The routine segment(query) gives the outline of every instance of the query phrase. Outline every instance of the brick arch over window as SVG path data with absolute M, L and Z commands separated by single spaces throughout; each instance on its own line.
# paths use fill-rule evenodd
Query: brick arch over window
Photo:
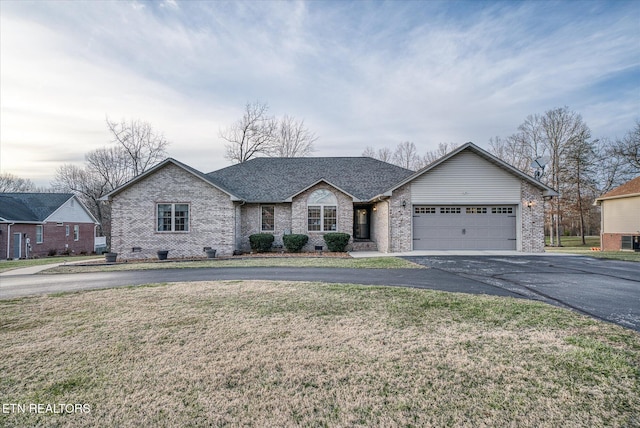
M 331 232 L 337 230 L 337 208 L 338 202 L 336 196 L 329 189 L 318 189 L 309 195 L 307 202 L 307 228 L 309 232 Z

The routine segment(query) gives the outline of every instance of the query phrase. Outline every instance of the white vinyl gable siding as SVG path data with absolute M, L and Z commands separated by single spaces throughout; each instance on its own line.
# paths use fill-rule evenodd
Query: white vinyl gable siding
M 614 199 L 603 201 L 601 206 L 603 222 L 602 229 L 602 233 L 614 233 L 639 234 L 640 232 L 640 201 L 640 196 L 633 197 Z
M 516 204 L 520 203 L 521 187 L 521 181 L 513 175 L 481 157 L 473 153 L 464 151 L 449 159 L 411 182 L 411 203 L 416 204 L 449 204 L 454 205 L 477 204 Z
M 92 218 L 83 207 L 75 198 L 72 198 L 67 201 L 46 219 L 47 222 L 68 223 L 95 223 Z

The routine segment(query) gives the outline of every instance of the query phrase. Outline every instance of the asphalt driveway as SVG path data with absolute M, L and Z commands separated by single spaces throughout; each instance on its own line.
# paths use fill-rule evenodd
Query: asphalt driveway
M 475 281 L 510 291 L 521 296 L 573 309 L 579 312 L 629 328 L 640 331 L 640 264 L 580 256 L 545 257 L 535 256 L 430 256 L 404 258 L 428 267 L 432 270 L 449 273 L 456 277 Z
M 3 275 L 0 279 L 0 298 L 5 299 L 33 295 L 153 283 L 248 279 L 318 281 L 325 282 L 401 286 L 478 294 L 484 294 L 537 300 L 564 307 L 635 330 L 640 332 L 640 264 L 571 256 L 420 256 L 405 258 L 428 267 L 430 269 L 342 269 L 320 268 L 230 268 L 174 269 L 55 275 Z

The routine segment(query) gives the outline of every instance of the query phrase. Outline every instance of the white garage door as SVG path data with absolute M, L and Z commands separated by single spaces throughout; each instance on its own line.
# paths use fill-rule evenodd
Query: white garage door
M 415 205 L 413 219 L 413 250 L 516 250 L 516 206 L 511 205 L 501 206 L 433 206 Z

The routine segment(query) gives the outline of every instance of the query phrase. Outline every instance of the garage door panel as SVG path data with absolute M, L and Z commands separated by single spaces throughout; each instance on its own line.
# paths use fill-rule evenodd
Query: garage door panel
M 515 250 L 516 246 L 516 206 L 468 206 L 454 207 L 432 206 L 414 206 L 413 228 L 414 250 L 444 250 L 467 249 L 480 250 L 484 249 Z

